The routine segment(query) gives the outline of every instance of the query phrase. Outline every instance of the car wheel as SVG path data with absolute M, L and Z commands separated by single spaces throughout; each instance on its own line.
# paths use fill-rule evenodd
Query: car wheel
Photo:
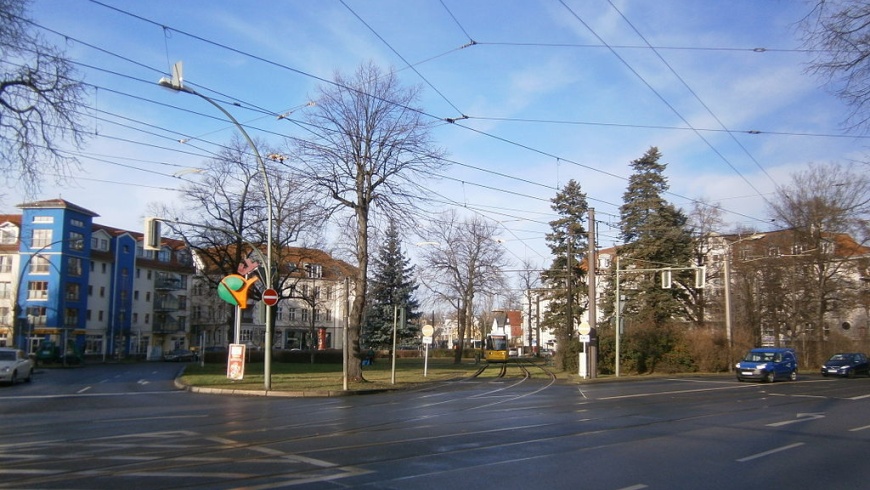
M 797 379 L 797 374 L 796 370 L 794 371 L 792 371 L 790 375 L 790 380 L 792 381 L 796 381 Z
M 824 377 L 828 377 L 828 374 L 826 373 L 822 373 L 823 378 Z
M 846 377 L 852 379 L 850 378 L 854 378 L 855 374 L 853 369 L 849 369 L 846 373 Z
M 13 371 L 13 372 L 10 379 L 10 385 L 15 385 L 17 382 L 17 371 Z
M 775 380 L 775 372 L 771 371 L 765 377 L 765 381 L 767 381 L 769 383 L 773 383 Z
M 28 372 L 26 377 L 25 378 L 25 382 L 30 383 L 32 380 L 33 371 L 31 368 Z

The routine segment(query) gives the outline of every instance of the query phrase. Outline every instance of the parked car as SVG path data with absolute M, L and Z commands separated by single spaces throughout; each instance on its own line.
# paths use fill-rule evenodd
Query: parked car
M 833 375 L 838 376 L 842 376 L 851 378 L 858 374 L 862 374 L 870 376 L 870 362 L 865 354 L 861 353 L 837 353 L 830 357 L 821 368 L 821 375 L 826 376 Z
M 34 369 L 33 362 L 22 350 L 11 348 L 0 348 L 0 381 L 14 385 L 20 378 L 27 382 L 31 381 Z
M 191 351 L 183 349 L 177 349 L 172 351 L 171 351 L 164 354 L 163 359 L 165 361 L 184 362 L 193 361 L 195 358 L 195 353 Z
M 796 357 L 793 349 L 785 348 L 764 347 L 750 350 L 742 360 L 736 364 L 736 376 L 738 381 L 751 380 L 759 380 L 773 383 L 777 378 L 784 379 L 796 380 L 798 367 Z

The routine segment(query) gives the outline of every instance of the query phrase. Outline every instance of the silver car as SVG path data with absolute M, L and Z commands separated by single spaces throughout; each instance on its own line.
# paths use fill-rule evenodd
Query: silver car
M 8 383 L 14 385 L 20 378 L 27 382 L 31 381 L 34 369 L 32 360 L 21 349 L 7 348 L 0 348 L 0 382 Z

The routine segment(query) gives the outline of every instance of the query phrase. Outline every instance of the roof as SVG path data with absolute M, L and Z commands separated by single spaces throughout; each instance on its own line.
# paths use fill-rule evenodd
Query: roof
M 53 199 L 49 200 L 37 201 L 34 202 L 18 204 L 16 207 L 23 209 L 67 209 L 94 217 L 100 216 L 99 214 L 65 200 L 61 199 Z

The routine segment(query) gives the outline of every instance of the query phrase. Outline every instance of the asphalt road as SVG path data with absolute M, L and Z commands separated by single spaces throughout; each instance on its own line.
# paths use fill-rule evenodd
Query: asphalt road
M 612 381 L 568 384 L 537 377 L 527 380 L 518 376 L 432 385 L 423 390 L 329 398 L 269 398 L 195 394 L 176 389 L 172 381 L 180 366 L 169 362 L 126 365 L 96 365 L 64 370 L 40 370 L 32 383 L 0 387 L 0 488 L 127 489 L 199 488 L 217 489 L 334 488 L 446 489 L 463 488 L 528 488 L 625 490 L 654 489 L 770 489 L 868 488 L 870 467 L 865 460 L 870 441 L 870 378 L 835 379 L 803 374 L 797 382 L 739 383 L 727 376 Z

